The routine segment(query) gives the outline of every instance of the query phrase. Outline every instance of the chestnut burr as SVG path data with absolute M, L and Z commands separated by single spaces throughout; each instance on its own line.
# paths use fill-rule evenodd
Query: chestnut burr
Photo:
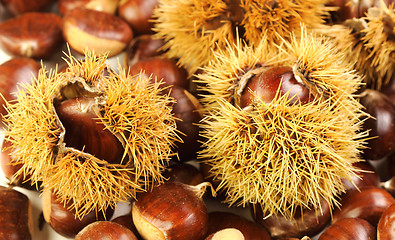
M 171 240 L 183 240 L 187 239 L 192 240 L 198 240 L 203 238 L 207 231 L 207 222 L 208 218 L 206 206 L 202 199 L 197 195 L 201 194 L 202 187 L 206 186 L 207 183 L 203 183 L 197 186 L 190 186 L 185 184 L 174 182 L 165 182 L 164 184 L 154 187 L 151 192 L 145 192 L 141 193 L 133 204 L 132 211 L 133 221 L 138 231 L 143 238 L 147 240 Z

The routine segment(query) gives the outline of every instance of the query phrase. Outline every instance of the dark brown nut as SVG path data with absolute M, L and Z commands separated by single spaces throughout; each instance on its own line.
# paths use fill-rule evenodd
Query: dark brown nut
M 200 240 L 205 236 L 207 229 L 207 220 L 208 218 L 206 206 L 202 199 L 198 196 L 201 192 L 203 185 L 193 186 L 175 182 L 166 182 L 153 188 L 151 192 L 144 192 L 139 195 L 133 204 L 132 209 L 133 222 L 142 237 L 147 240 L 153 239 L 160 240 L 170 239 L 175 240 Z
M 71 238 L 75 237 L 83 228 L 91 223 L 102 220 L 110 219 L 113 213 L 113 209 L 108 209 L 105 214 L 101 211 L 92 211 L 88 213 L 81 219 L 76 217 L 74 209 L 70 209 L 71 202 L 69 202 L 65 205 L 58 200 L 55 194 L 50 191 L 51 190 L 44 189 L 42 196 L 42 205 L 44 218 L 47 223 L 51 226 L 54 231 L 61 235 L 66 237 Z
M 376 226 L 383 212 L 390 206 L 395 203 L 395 199 L 385 190 L 378 187 L 366 187 L 360 191 L 356 190 L 350 191 L 345 194 L 340 201 L 341 207 L 334 210 L 332 222 L 336 222 L 342 219 L 347 218 L 360 218 L 366 220 L 374 226 Z
M 13 18 L 9 19 L 0 23 L 0 47 L 6 52 L 11 55 L 25 57 L 29 57 L 39 59 L 50 57 L 54 52 L 56 52 L 63 40 L 62 35 L 62 19 L 58 15 L 51 13 L 26 13 Z
M 48 9 L 48 7 L 55 1 L 53 0 L 3 0 L 1 1 L 7 9 L 9 11 L 13 14 L 16 15 L 22 14 L 28 12 L 37 12 Z
M 69 11 L 64 15 L 63 24 L 63 34 L 70 47 L 81 54 L 87 49 L 94 50 L 97 55 L 108 53 L 109 57 L 116 55 L 123 51 L 128 46 L 134 34 L 128 24 L 119 17 L 107 13 L 86 9 L 78 8 Z
M 154 57 L 142 60 L 141 60 L 136 63 L 130 67 L 129 72 L 130 75 L 136 75 L 143 71 L 146 77 L 152 76 L 152 81 L 158 81 L 162 80 L 163 84 L 162 83 L 163 87 L 168 86 L 178 86 L 185 89 L 188 89 L 189 85 L 188 79 L 188 75 L 187 71 L 183 68 L 177 66 L 176 62 L 170 59 L 158 57 Z
M 363 219 L 355 218 L 345 218 L 331 225 L 322 233 L 318 239 L 319 240 L 357 240 L 355 239 L 362 240 L 376 240 L 376 231 L 374 227 L 367 221 Z
M 127 215 L 122 215 L 115 218 L 110 221 L 113 222 L 114 222 L 119 224 L 127 228 L 133 232 L 133 233 L 137 238 L 138 239 L 142 239 L 137 230 L 133 222 L 132 215 L 131 211 L 126 214 Z
M 183 183 L 189 185 L 197 185 L 205 181 L 202 174 L 199 170 L 199 169 L 194 166 L 190 164 L 184 163 L 179 164 L 177 163 L 178 164 L 173 164 L 173 165 L 166 168 L 162 175 L 166 178 L 167 178 L 167 181 L 178 182 Z
M 363 158 L 369 160 L 378 160 L 383 158 L 395 151 L 395 138 L 393 137 L 395 134 L 395 106 L 387 96 L 380 92 L 372 89 L 366 89 L 361 95 L 360 102 L 365 107 L 365 111 L 373 117 L 366 120 L 363 125 L 364 130 L 370 130 L 369 135 L 372 139 L 367 140 L 367 149 L 364 149 L 363 154 Z
M 377 228 L 377 238 L 381 240 L 392 240 L 395 235 L 395 227 L 394 229 L 395 223 L 395 204 L 393 204 L 385 210 L 382 215 L 379 221 Z
M 27 196 L 22 193 L 7 187 L 0 186 L 0 239 L 9 240 L 31 240 L 32 238 L 33 223 L 29 221 L 31 221 L 31 209 L 30 202 Z
M 120 0 L 118 11 L 119 16 L 129 23 L 136 35 L 147 34 L 152 33 L 153 22 L 151 22 L 152 18 L 153 11 L 158 4 L 158 0 Z
M 238 230 L 234 228 L 227 228 L 218 231 L 208 236 L 205 240 L 245 240 L 245 239 L 242 233 Z
M 146 35 L 141 35 L 134 38 L 130 43 L 126 50 L 125 59 L 125 66 L 131 67 L 132 66 L 139 61 L 142 60 L 153 57 L 160 56 L 163 52 L 163 51 L 159 49 L 164 45 L 164 41 L 161 39 L 157 39 L 153 38 L 153 36 L 149 34 L 144 34 Z
M 170 89 L 170 96 L 175 99 L 175 103 L 172 111 L 178 120 L 176 121 L 177 129 L 183 134 L 180 134 L 182 141 L 176 143 L 174 151 L 178 152 L 178 156 L 180 161 L 182 162 L 194 159 L 196 158 L 197 152 L 200 149 L 199 134 L 200 127 L 197 124 L 202 120 L 202 116 L 199 112 L 201 106 L 198 100 L 190 93 L 186 90 L 180 87 L 174 87 Z
M 118 0 L 58 0 L 58 9 L 60 13 L 60 14 L 65 15 L 66 12 L 73 9 L 80 8 L 84 8 L 99 11 L 106 12 L 114 15 L 117 9 L 118 4 Z
M 376 171 L 375 169 L 370 162 L 366 161 L 362 161 L 360 162 L 355 163 L 352 165 L 362 171 L 360 171 L 356 172 L 357 176 L 352 175 L 351 181 L 347 180 L 342 181 L 347 191 L 350 191 L 356 189 L 362 189 L 365 187 L 369 186 L 373 186 L 378 187 L 379 185 L 379 176 Z
M 0 98 L 0 126 L 3 126 L 2 117 L 3 115 L 8 114 L 4 107 L 6 102 L 14 101 L 17 97 L 13 94 L 19 89 L 22 88 L 21 84 L 30 84 L 38 75 L 41 65 L 33 59 L 21 57 L 16 57 L 18 58 L 13 58 L 5 62 L 0 65 L 0 92 L 3 97 Z
M 88 225 L 79 232 L 73 240 L 137 240 L 137 239 L 133 232 L 121 225 L 113 222 L 105 221 L 98 221 Z
M 229 228 L 233 228 L 239 230 L 243 235 L 246 240 L 270 240 L 271 238 L 267 230 L 255 223 L 239 215 L 233 213 L 227 212 L 215 211 L 209 213 L 208 225 L 208 229 L 207 234 L 212 234 L 220 230 Z
M 251 208 L 251 212 L 253 217 L 256 222 L 264 227 L 269 231 L 270 235 L 274 238 L 288 238 L 286 237 L 300 238 L 304 236 L 312 237 L 324 229 L 326 225 L 330 222 L 331 215 L 331 211 L 326 201 L 322 201 L 321 206 L 322 210 L 305 209 L 302 215 L 300 210 L 296 209 L 294 218 L 295 219 L 291 220 L 279 215 L 277 216 L 273 215 L 268 217 L 267 214 L 263 213 L 262 209 L 260 205 L 253 205 Z
M 56 112 L 66 131 L 65 132 L 64 140 L 66 144 L 66 147 L 71 147 L 91 154 L 100 159 L 104 159 L 109 163 L 120 163 L 123 159 L 124 149 L 121 143 L 114 134 L 111 133 L 99 119 L 92 106 L 96 99 L 85 97 L 75 98 L 65 100 L 55 104 Z M 111 152 L 107 150 L 111 148 Z

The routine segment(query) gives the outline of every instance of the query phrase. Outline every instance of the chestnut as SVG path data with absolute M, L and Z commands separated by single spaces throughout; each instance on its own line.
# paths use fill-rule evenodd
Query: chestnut
M 208 229 L 207 234 L 213 234 L 223 229 L 228 229 L 230 228 L 239 230 L 243 235 L 245 240 L 270 240 L 271 238 L 267 230 L 261 226 L 239 215 L 229 212 L 217 211 L 213 211 L 208 214 Z
M 19 89 L 17 88 L 22 88 L 21 84 L 30 84 L 38 75 L 39 70 L 41 69 L 41 65 L 36 61 L 30 58 L 22 57 L 17 57 L 9 60 L 5 62 L 0 65 L 0 92 L 3 97 L 0 100 L 0 120 L 1 120 L 3 115 L 8 114 L 4 107 L 6 103 L 6 101 L 9 102 L 16 100 L 16 96 L 13 94 Z M 4 123 L 0 121 L 0 127 Z
M 346 189 L 346 191 L 350 191 L 356 189 L 362 189 L 367 186 L 374 186 L 378 187 L 379 185 L 379 176 L 375 169 L 369 161 L 363 161 L 359 162 L 353 163 L 353 166 L 360 170 L 356 172 L 356 175 L 352 175 L 351 177 L 351 181 L 343 179 L 342 181 Z
M 33 235 L 32 233 L 33 229 L 31 214 L 31 206 L 28 197 L 24 194 L 11 188 L 0 186 L 0 239 L 25 240 L 31 240 Z
M 132 39 L 125 52 L 125 63 L 124 65 L 129 67 L 141 60 L 144 60 L 151 57 L 159 56 L 164 53 L 161 49 L 165 42 L 161 39 L 157 39 L 153 38 L 153 35 L 149 34 L 143 34 L 145 35 L 140 35 Z
M 337 222 L 330 225 L 320 236 L 317 240 L 326 240 L 345 239 L 372 240 L 376 240 L 376 231 L 374 227 L 367 221 L 363 219 L 357 218 L 344 218 Z
M 91 9 L 93 10 L 106 12 L 110 14 L 115 14 L 118 4 L 118 0 L 58 0 L 58 9 L 60 14 L 65 15 L 66 12 L 73 9 L 78 8 L 84 8 Z
M 29 12 L 39 12 L 48 9 L 48 7 L 55 1 L 53 0 L 33 0 L 35 1 L 29 0 L 1 0 L 2 4 L 6 7 L 8 11 L 15 15 L 18 15 Z
M 155 239 L 158 240 L 162 239 L 183 240 L 198 240 L 203 238 L 207 231 L 208 216 L 206 206 L 204 202 L 199 195 L 202 194 L 202 190 L 208 184 L 206 182 L 196 186 L 191 186 L 176 182 L 166 182 L 153 188 L 151 192 L 144 192 L 137 196 L 137 200 L 133 203 L 132 212 L 133 221 L 138 231 L 143 238 L 147 240 Z
M 25 13 L 16 17 L 4 21 L 0 23 L 0 45 L 2 49 L 10 55 L 35 58 L 37 59 L 48 58 L 55 52 L 56 52 L 63 40 L 62 35 L 62 19 L 58 15 L 51 13 L 39 13 L 33 12 L 31 13 Z
M 49 224 L 54 231 L 61 235 L 66 237 L 71 238 L 75 237 L 84 227 L 93 222 L 102 220 L 106 219 L 110 219 L 113 213 L 113 209 L 106 209 L 105 213 L 101 210 L 96 211 L 92 211 L 86 214 L 83 218 L 79 219 L 76 215 L 74 209 L 70 208 L 72 202 L 70 201 L 65 204 L 61 203 L 57 197 L 55 193 L 50 190 L 44 188 L 42 196 L 42 203 L 43 213 L 45 221 Z
M 63 19 L 63 34 L 70 47 L 82 55 L 86 49 L 93 50 L 99 55 L 107 53 L 109 57 L 117 55 L 127 47 L 133 37 L 133 33 L 128 24 L 120 18 L 111 14 L 83 8 L 77 8 L 66 12 Z
M 252 205 L 251 210 L 252 216 L 256 222 L 264 227 L 269 231 L 270 235 L 274 238 L 284 238 L 289 237 L 300 238 L 304 236 L 308 236 L 310 237 L 315 235 L 325 228 L 325 227 L 330 221 L 331 215 L 331 211 L 327 202 L 322 200 L 321 205 L 321 209 L 304 209 L 303 214 L 302 214 L 300 209 L 296 209 L 295 212 L 294 219 L 291 220 L 279 215 L 274 215 L 268 216 L 263 212 L 260 204 Z
M 227 228 L 218 231 L 208 236 L 205 240 L 226 240 L 224 239 L 231 240 L 245 240 L 244 236 L 243 236 L 242 232 L 234 228 Z
M 158 81 L 162 80 L 163 87 L 168 86 L 178 86 L 187 90 L 189 86 L 188 75 L 187 71 L 183 67 L 178 67 L 175 61 L 170 59 L 165 58 L 159 57 L 153 57 L 141 60 L 130 66 L 129 71 L 129 75 L 136 75 L 143 71 L 147 78 L 152 75 L 152 79 Z
M 202 174 L 199 170 L 199 169 L 192 165 L 187 163 L 176 163 L 166 168 L 162 175 L 169 181 L 176 182 L 180 182 L 189 185 L 197 185 L 205 181 Z
M 66 131 L 64 138 L 67 147 L 71 147 L 91 154 L 101 159 L 105 159 L 109 163 L 119 163 L 123 160 L 124 149 L 120 141 L 107 129 L 105 129 L 105 125 L 100 121 L 98 116 L 92 106 L 95 102 L 95 98 L 83 97 L 75 98 L 67 99 L 58 103 L 55 103 L 55 108 L 59 118 L 63 125 Z
M 393 204 L 387 208 L 383 213 L 378 223 L 377 230 L 377 238 L 381 240 L 392 240 L 395 235 L 395 230 L 394 226 L 395 222 L 395 204 Z
M 175 86 L 170 89 L 170 96 L 176 100 L 175 104 L 173 106 L 172 112 L 177 119 L 176 122 L 177 130 L 181 131 L 180 137 L 183 142 L 177 142 L 174 148 L 174 151 L 178 152 L 178 157 L 181 162 L 187 161 L 196 158 L 198 150 L 200 149 L 199 134 L 200 128 L 198 124 L 203 117 L 198 110 L 201 110 L 201 105 L 199 101 L 190 93 L 187 90 L 177 86 Z
M 76 236 L 73 240 L 137 240 L 137 238 L 132 231 L 121 225 L 114 222 L 104 221 L 98 221 L 88 225 L 81 230 Z
M 310 92 L 307 87 L 297 81 L 293 72 L 290 67 L 269 67 L 261 72 L 253 75 L 248 81 L 245 85 L 244 89 L 241 89 L 240 97 L 235 97 L 235 104 L 243 108 L 248 106 L 254 102 L 258 98 L 264 102 L 269 103 L 274 99 L 278 89 L 280 92 L 280 96 L 288 93 L 288 97 L 290 104 L 299 102 L 303 104 L 309 102 L 313 98 L 310 96 Z
M 342 198 L 340 202 L 341 206 L 340 208 L 335 209 L 333 216 L 332 222 L 336 222 L 344 218 L 359 218 L 364 219 L 374 226 L 376 226 L 383 212 L 391 205 L 395 203 L 395 200 L 393 196 L 385 190 L 378 187 L 366 187 L 360 191 L 354 190 L 347 192 Z
M 368 148 L 363 150 L 363 158 L 369 160 L 378 160 L 383 158 L 395 151 L 395 138 L 393 137 L 395 134 L 395 106 L 387 96 L 377 90 L 367 89 L 361 93 L 360 100 L 361 104 L 365 107 L 365 111 L 373 117 L 366 120 L 363 125 L 363 130 L 370 130 L 369 135 L 370 139 L 366 141 Z
M 158 0 L 120 0 L 118 11 L 118 15 L 122 18 L 129 23 L 136 35 L 147 34 L 152 33 L 151 29 L 153 26 L 152 18 L 153 11 L 158 4 Z

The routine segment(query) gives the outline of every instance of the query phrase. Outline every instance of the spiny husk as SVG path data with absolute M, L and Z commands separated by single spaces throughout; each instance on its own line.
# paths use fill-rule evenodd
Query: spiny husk
M 328 13 L 329 8 L 323 6 L 328 0 L 315 0 L 301 1 L 279 0 L 273 5 L 273 1 L 263 0 L 161 0 L 154 12 L 155 21 L 154 30 L 158 33 L 154 36 L 165 40 L 164 48 L 168 57 L 179 59 L 179 63 L 188 70 L 192 75 L 198 68 L 207 64 L 214 58 L 213 52 L 225 48 L 227 43 L 234 43 L 239 31 L 244 39 L 252 44 L 258 44 L 265 33 L 273 43 L 278 43 L 280 38 L 289 36 L 289 32 L 300 32 L 301 22 L 309 28 L 324 27 L 324 18 Z
M 226 188 L 227 202 L 232 205 L 260 204 L 267 215 L 280 214 L 291 220 L 298 209 L 321 209 L 320 201 L 327 201 L 331 207 L 338 204 L 335 197 L 345 190 L 341 178 L 350 179 L 356 169 L 351 165 L 359 160 L 360 150 L 363 146 L 363 139 L 367 134 L 360 131 L 362 120 L 366 116 L 359 102 L 354 98 L 353 93 L 360 87 L 361 78 L 353 72 L 348 64 L 329 41 L 306 33 L 305 28 L 301 34 L 301 38 L 291 37 L 291 41 L 286 41 L 276 50 L 267 46 L 265 37 L 256 48 L 239 43 L 216 54 L 217 60 L 203 69 L 204 73 L 197 76 L 207 94 L 203 96 L 204 111 L 206 116 L 202 122 L 202 135 L 205 139 L 204 148 L 200 153 L 201 160 L 211 166 L 211 175 L 220 182 L 219 189 Z M 232 103 L 233 94 L 238 87 L 238 81 L 253 68 L 272 66 L 291 66 L 295 74 L 301 78 L 308 76 L 303 80 L 315 97 L 313 102 L 303 104 L 290 104 L 287 95 L 279 95 L 269 104 L 259 101 L 243 109 Z
M 368 69 L 373 72 L 373 77 L 377 79 L 377 88 L 380 89 L 382 84 L 383 85 L 387 84 L 394 74 L 395 64 L 395 12 L 393 5 L 387 8 L 385 4 L 382 4 L 380 8 L 370 8 L 366 16 L 367 27 L 362 30 L 364 34 L 361 40 L 362 40 L 366 49 L 369 49 L 369 58 L 370 66 Z
M 106 62 L 107 55 L 97 57 L 93 52 L 88 52 L 84 61 L 80 61 L 69 55 L 66 60 L 69 66 L 66 72 L 57 74 L 53 72 L 47 73 L 44 68 L 32 85 L 25 85 L 26 90 L 17 92 L 18 100 L 15 104 L 7 104 L 6 124 L 8 128 L 8 140 L 12 142 L 11 150 L 18 163 L 23 164 L 19 174 L 23 172 L 31 175 L 31 180 L 33 184 L 41 181 L 45 188 L 53 190 L 62 202 L 72 201 L 77 216 L 81 218 L 90 211 L 104 209 L 109 206 L 113 207 L 119 201 L 124 201 L 131 197 L 135 197 L 136 191 L 143 191 L 149 188 L 152 182 L 163 182 L 161 172 L 172 155 L 171 150 L 174 141 L 178 140 L 176 132 L 175 118 L 171 113 L 171 105 L 175 102 L 169 96 L 160 94 L 160 83 L 149 83 L 150 80 L 142 75 L 128 76 L 120 66 L 118 74 L 110 70 L 110 76 L 103 75 L 103 71 L 107 66 Z M 80 94 L 95 98 L 98 117 L 105 127 L 119 139 L 124 148 L 124 157 L 120 164 L 111 164 L 88 153 L 68 147 L 64 140 L 65 130 L 58 117 L 54 105 L 55 100 L 68 99 L 67 94 L 74 98 L 76 93 L 72 91 L 61 91 L 65 86 L 74 85 L 82 86 L 76 92 Z

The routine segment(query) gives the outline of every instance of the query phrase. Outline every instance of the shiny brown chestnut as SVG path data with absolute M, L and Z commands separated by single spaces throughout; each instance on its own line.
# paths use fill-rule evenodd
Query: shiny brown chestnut
M 208 216 L 206 206 L 200 196 L 204 187 L 207 186 L 207 183 L 203 183 L 197 186 L 192 186 L 175 182 L 166 182 L 158 186 L 153 187 L 152 191 L 148 192 L 144 192 L 138 195 L 137 200 L 133 203 L 132 210 L 133 221 L 138 231 L 143 238 L 147 240 L 153 239 L 158 240 L 170 239 L 175 240 L 197 240 L 201 239 L 205 236 L 207 229 Z
M 55 110 L 66 131 L 65 132 L 64 140 L 66 144 L 66 147 L 71 147 L 91 154 L 100 159 L 104 159 L 109 163 L 120 163 L 123 157 L 124 151 L 122 144 L 108 129 L 105 129 L 105 125 L 101 122 L 93 106 L 95 102 L 95 98 L 83 97 L 75 98 L 65 100 L 55 104 Z
M 289 103 L 292 104 L 299 102 L 303 104 L 311 101 L 312 97 L 310 96 L 310 92 L 307 87 L 297 81 L 293 72 L 290 67 L 267 67 L 265 70 L 258 73 L 249 78 L 245 86 L 240 95 L 240 99 L 236 98 L 235 104 L 243 108 L 248 106 L 254 102 L 258 99 L 262 100 L 263 102 L 270 103 L 275 97 L 278 90 L 281 95 L 288 94 Z
M 11 188 L 0 186 L 0 239 L 25 240 L 31 240 L 33 235 L 33 229 L 31 211 L 31 206 L 28 197 L 24 194 Z
M 33 0 L 35 1 L 29 0 L 2 0 L 1 3 L 6 7 L 8 11 L 15 15 L 19 15 L 28 12 L 39 12 L 48 9 L 48 7 L 55 1 L 53 0 Z
M 133 233 L 133 232 L 121 225 L 113 222 L 105 221 L 98 221 L 88 225 L 81 230 L 76 236 L 73 240 L 137 240 L 137 237 Z
M 393 137 L 395 134 L 395 106 L 387 96 L 375 90 L 367 89 L 361 93 L 360 102 L 365 107 L 365 111 L 373 117 L 366 120 L 363 125 L 363 130 L 370 130 L 369 135 L 372 139 L 367 140 L 367 149 L 364 149 L 363 154 L 363 158 L 369 160 L 378 160 L 383 158 L 395 151 L 395 138 Z
M 346 189 L 346 191 L 349 191 L 357 189 L 362 189 L 367 186 L 373 186 L 378 187 L 380 183 L 379 175 L 378 174 L 375 169 L 370 162 L 366 161 L 363 161 L 359 162 L 353 163 L 353 166 L 360 170 L 356 172 L 356 175 L 352 175 L 351 177 L 351 181 L 343 179 L 342 181 Z
M 218 231 L 212 234 L 205 238 L 205 240 L 245 240 L 244 236 L 243 236 L 242 232 L 234 228 L 227 228 Z
M 187 90 L 177 86 L 175 86 L 170 89 L 170 96 L 176 100 L 175 104 L 173 106 L 172 112 L 178 120 L 176 120 L 176 124 L 177 128 L 181 133 L 180 135 L 182 142 L 177 142 L 174 149 L 178 154 L 178 159 L 182 162 L 190 160 L 195 159 L 198 151 L 200 149 L 199 134 L 200 128 L 197 124 L 200 122 L 203 117 L 199 111 L 201 110 L 201 105 L 199 101 L 190 93 Z
M 376 231 L 374 227 L 367 221 L 363 219 L 357 218 L 345 218 L 332 224 L 322 233 L 318 239 L 319 240 L 357 240 L 355 239 L 362 240 L 376 240 Z
M 219 231 L 219 230 L 224 229 L 233 228 L 239 230 L 243 235 L 245 240 L 272 240 L 267 230 L 261 226 L 239 215 L 229 212 L 218 211 L 214 211 L 209 213 L 208 218 L 208 229 L 207 234 L 212 234 Z
M 312 209 L 306 209 L 301 213 L 300 209 L 296 209 L 294 219 L 291 220 L 279 215 L 277 216 L 267 216 L 262 210 L 261 206 L 259 204 L 251 206 L 251 212 L 252 216 L 256 222 L 264 227 L 269 231 L 270 235 L 274 238 L 285 238 L 289 237 L 300 238 L 304 236 L 312 237 L 324 229 L 326 225 L 330 222 L 331 215 L 331 211 L 327 202 L 322 201 L 321 205 L 321 209 L 316 210 Z
M 73 9 L 78 8 L 85 8 L 93 10 L 106 12 L 110 14 L 115 14 L 118 4 L 118 0 L 58 0 L 58 9 L 60 14 L 65 15 L 66 12 Z
M 14 94 L 18 89 L 22 88 L 21 84 L 30 84 L 38 75 L 39 70 L 41 69 L 41 65 L 36 61 L 30 58 L 21 57 L 17 57 L 9 60 L 5 62 L 0 65 L 0 93 L 2 96 L 0 99 L 0 126 L 3 126 L 2 117 L 3 115 L 8 114 L 4 107 L 6 102 L 11 102 L 17 98 Z
M 133 32 L 127 23 L 119 17 L 108 13 L 82 8 L 77 8 L 66 12 L 63 19 L 63 34 L 70 47 L 82 55 L 86 49 L 94 50 L 97 55 L 108 53 L 109 57 L 116 55 L 123 51 L 129 44 L 133 36 Z
M 199 170 L 199 169 L 192 165 L 187 163 L 176 163 L 166 168 L 162 175 L 168 180 L 166 181 L 185 183 L 183 184 L 192 185 L 197 185 L 205 181 L 202 174 Z
M 16 17 L 4 21 L 0 23 L 0 47 L 6 52 L 11 55 L 16 56 L 36 58 L 37 59 L 48 58 L 57 51 L 59 46 L 63 42 L 62 33 L 62 19 L 58 15 L 51 13 L 39 13 L 34 12 L 30 13 L 25 13 Z
M 169 86 L 178 86 L 187 90 L 189 86 L 188 75 L 187 71 L 183 68 L 178 66 L 175 61 L 170 59 L 159 57 L 152 57 L 146 59 L 140 60 L 130 67 L 129 72 L 130 75 L 136 75 L 140 73 L 140 72 L 144 72 L 145 76 L 148 77 L 152 75 L 152 81 L 158 81 L 162 80 L 162 87 Z
M 133 65 L 139 61 L 142 60 L 152 57 L 160 56 L 164 51 L 160 49 L 164 44 L 164 41 L 161 39 L 157 39 L 153 38 L 153 35 L 149 34 L 143 34 L 145 35 L 140 35 L 134 38 L 130 43 L 125 52 L 125 66 L 129 67 Z
M 354 190 L 347 192 L 342 198 L 340 202 L 341 206 L 340 208 L 335 209 L 333 216 L 332 222 L 334 223 L 342 219 L 347 218 L 360 218 L 366 220 L 374 226 L 376 226 L 383 212 L 390 206 L 395 203 L 395 200 L 393 196 L 385 190 L 378 187 L 366 187 L 360 191 Z
M 158 0 L 120 0 L 118 11 L 118 15 L 122 18 L 129 23 L 136 35 L 147 34 L 152 33 L 153 22 L 151 20 L 153 19 L 152 15 L 155 8 L 158 4 Z
M 377 238 L 380 240 L 393 240 L 395 235 L 395 204 L 393 204 L 385 210 L 382 215 L 378 223 L 377 230 Z
M 59 201 L 55 193 L 49 190 L 44 188 L 42 196 L 42 203 L 43 213 L 45 221 L 49 224 L 54 231 L 63 236 L 68 238 L 72 238 L 76 236 L 83 228 L 91 223 L 107 219 L 110 219 L 113 213 L 113 209 L 107 209 L 104 214 L 102 210 L 88 212 L 82 219 L 76 217 L 74 209 L 70 209 L 71 202 L 67 202 L 65 205 Z

